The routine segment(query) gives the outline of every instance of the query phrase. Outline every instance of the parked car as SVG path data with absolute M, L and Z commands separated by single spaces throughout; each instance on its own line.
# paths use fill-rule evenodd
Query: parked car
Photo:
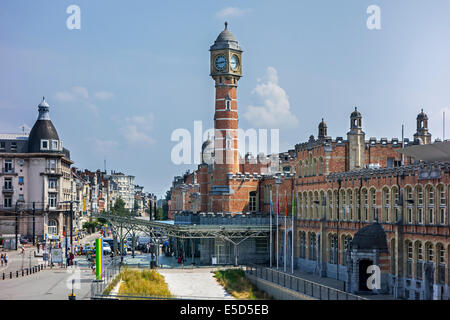
M 103 253 L 106 254 L 110 254 L 112 250 L 111 249 L 110 245 L 106 242 L 103 242 Z
M 150 237 L 146 236 L 139 236 L 138 239 L 137 244 L 138 242 L 138 247 L 137 245 L 138 250 L 145 251 L 146 251 L 147 245 L 148 244 L 150 243 Z

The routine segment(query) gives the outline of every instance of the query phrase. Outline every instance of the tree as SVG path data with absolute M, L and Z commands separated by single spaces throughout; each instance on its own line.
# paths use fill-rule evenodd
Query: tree
M 126 204 L 125 203 L 121 198 L 118 198 L 115 202 L 115 203 L 111 211 L 112 214 L 120 216 L 127 216 L 131 215 L 131 212 L 127 209 L 125 207 Z

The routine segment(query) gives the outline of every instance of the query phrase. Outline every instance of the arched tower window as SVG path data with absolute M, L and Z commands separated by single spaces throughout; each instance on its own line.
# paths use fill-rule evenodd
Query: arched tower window
M 50 219 L 48 223 L 48 234 L 52 235 L 56 235 L 58 234 L 57 221 L 53 219 Z

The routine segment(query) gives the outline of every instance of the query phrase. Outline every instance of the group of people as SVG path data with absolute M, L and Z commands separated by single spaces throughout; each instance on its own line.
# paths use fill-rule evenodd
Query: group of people
M 1 262 L 1 266 L 5 266 L 3 265 L 7 266 L 8 260 L 7 254 L 5 253 L 1 253 L 0 258 Z

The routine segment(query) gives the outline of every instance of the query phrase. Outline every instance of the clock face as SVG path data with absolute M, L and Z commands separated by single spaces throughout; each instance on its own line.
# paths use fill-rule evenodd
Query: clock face
M 230 63 L 231 69 L 235 71 L 236 70 L 238 69 L 239 63 L 239 59 L 236 55 L 232 55 L 231 60 L 230 58 Z
M 224 70 L 226 65 L 227 61 L 225 57 L 221 55 L 221 56 L 216 57 L 215 61 L 215 65 L 216 69 L 221 71 Z

